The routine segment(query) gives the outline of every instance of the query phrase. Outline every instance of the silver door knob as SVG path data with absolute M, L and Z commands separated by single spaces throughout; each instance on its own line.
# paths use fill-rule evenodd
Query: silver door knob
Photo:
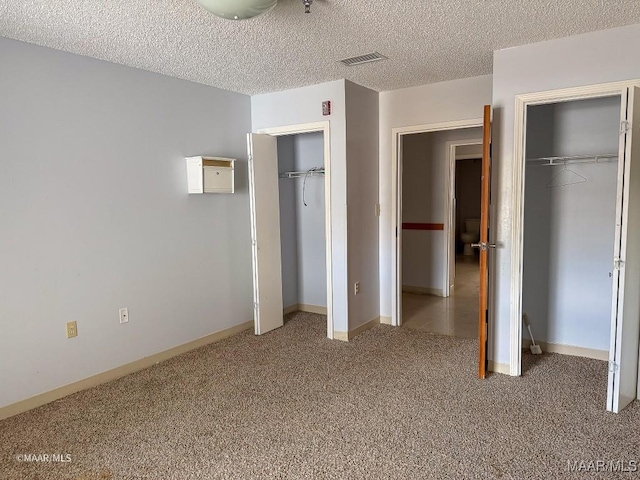
M 470 245 L 474 248 L 478 248 L 483 251 L 487 250 L 489 248 L 496 248 L 496 244 L 490 244 L 486 242 L 481 242 L 477 243 L 473 243 Z

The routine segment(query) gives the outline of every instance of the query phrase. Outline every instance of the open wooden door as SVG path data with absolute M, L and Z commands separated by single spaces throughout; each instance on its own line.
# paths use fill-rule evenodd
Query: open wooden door
M 616 239 L 614 255 L 611 342 L 610 347 L 607 405 L 607 411 L 619 412 L 640 395 L 638 388 L 638 375 L 640 323 L 640 87 L 631 87 L 622 102 L 621 142 L 620 149 L 616 220 Z
M 491 105 L 484 105 L 482 174 L 481 181 L 481 212 L 480 235 L 479 243 L 471 245 L 480 249 L 480 274 L 479 297 L 478 341 L 479 345 L 478 370 L 479 379 L 485 378 L 487 369 L 488 304 L 488 248 L 495 248 L 494 244 L 489 244 L 489 216 L 491 149 Z
M 279 204 L 277 138 L 269 135 L 248 134 L 249 184 L 251 219 L 254 306 L 254 318 L 255 334 L 260 335 L 277 328 L 283 326 L 283 309 Z

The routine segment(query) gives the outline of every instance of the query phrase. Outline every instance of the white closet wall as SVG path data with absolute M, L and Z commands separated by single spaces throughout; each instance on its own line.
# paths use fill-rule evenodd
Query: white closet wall
M 611 273 L 613 258 L 616 197 L 617 162 L 599 163 L 569 164 L 567 169 L 586 178 L 584 183 L 548 188 L 547 185 L 555 175 L 561 174 L 560 183 L 581 179 L 559 166 L 534 166 L 529 163 L 526 168 L 525 200 L 523 310 L 530 318 L 536 339 L 552 343 L 608 351 L 611 320 Z M 605 98 L 561 103 L 531 107 L 527 114 L 527 159 L 550 156 L 561 156 L 618 153 L 620 110 L 620 97 Z
M 325 226 L 325 181 L 323 177 L 308 177 L 304 194 L 305 207 L 303 200 L 304 178 L 280 178 L 279 183 L 283 288 L 283 304 L 285 308 L 298 304 L 327 307 L 326 249 Z M 280 172 L 293 171 L 305 171 L 311 168 L 324 166 L 324 148 L 323 133 L 312 133 L 278 137 L 278 159 Z

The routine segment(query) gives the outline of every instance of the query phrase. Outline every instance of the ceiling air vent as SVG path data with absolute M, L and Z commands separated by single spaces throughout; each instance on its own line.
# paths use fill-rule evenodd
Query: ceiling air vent
M 386 59 L 388 58 L 376 52 L 371 53 L 363 55 L 345 59 L 339 61 L 347 66 L 354 66 Z

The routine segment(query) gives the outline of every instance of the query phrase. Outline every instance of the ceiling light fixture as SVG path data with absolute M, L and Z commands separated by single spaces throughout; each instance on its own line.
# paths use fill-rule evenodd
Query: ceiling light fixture
M 225 19 L 238 20 L 242 20 L 252 18 L 262 14 L 272 9 L 277 4 L 277 0 L 197 0 L 197 2 L 207 10 L 217 16 Z
M 204 8 L 215 15 L 224 19 L 241 20 L 252 18 L 260 15 L 272 9 L 277 4 L 277 0 L 195 0 Z M 302 0 L 304 7 L 306 13 L 311 13 L 311 5 L 314 0 Z

